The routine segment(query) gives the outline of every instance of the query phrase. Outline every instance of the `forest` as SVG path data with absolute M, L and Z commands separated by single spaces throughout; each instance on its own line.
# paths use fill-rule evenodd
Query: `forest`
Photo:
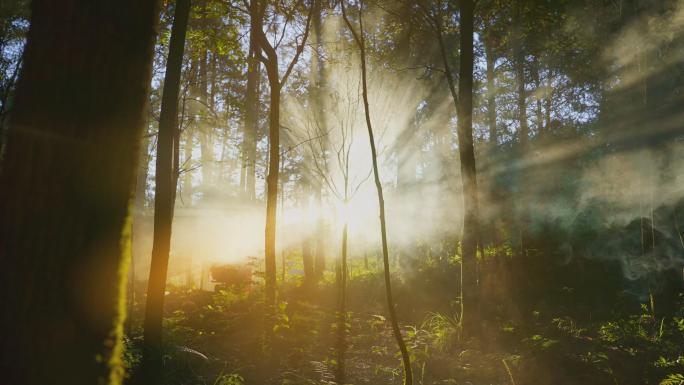
M 0 0 L 0 384 L 15 385 L 438 385 L 684 385 L 684 0 Z

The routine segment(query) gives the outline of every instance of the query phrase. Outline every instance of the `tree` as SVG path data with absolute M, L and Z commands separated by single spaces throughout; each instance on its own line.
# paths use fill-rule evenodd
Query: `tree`
M 314 50 L 311 60 L 311 78 L 312 89 L 314 113 L 321 118 L 325 113 L 325 108 L 320 101 L 320 97 L 326 93 L 325 64 L 323 59 L 322 46 L 323 25 L 322 21 L 323 15 L 323 5 L 321 0 L 315 0 L 313 4 L 314 9 L 312 22 L 313 34 L 312 45 Z M 316 243 L 314 261 L 314 274 L 317 279 L 321 279 L 326 268 L 325 227 L 323 217 L 319 214 L 316 235 Z M 313 190 L 317 204 L 320 208 L 322 201 L 322 187 L 319 183 L 308 186 Z M 319 119 L 321 124 L 325 124 L 324 119 Z
M 355 30 L 348 17 L 345 10 L 344 0 L 340 1 L 342 13 L 344 21 L 351 33 L 360 53 L 360 62 L 362 82 L 362 93 L 366 125 L 368 130 L 372 161 L 374 178 L 377 192 L 379 208 L 381 231 L 382 250 L 384 271 L 385 291 L 393 333 L 401 354 L 404 372 L 404 385 L 411 385 L 413 381 L 410 357 L 404 341 L 399 327 L 395 309 L 391 286 L 389 259 L 383 190 L 380 178 L 377 159 L 377 154 L 369 108 L 369 102 L 367 82 L 366 53 L 365 40 L 363 26 L 363 0 L 359 5 L 359 31 Z
M 472 128 L 473 104 L 473 80 L 474 56 L 473 41 L 474 19 L 474 3 L 470 0 L 464 0 L 460 3 L 460 47 L 458 88 L 454 78 L 444 39 L 444 6 L 440 0 L 433 7 L 421 6 L 423 16 L 436 35 L 446 79 L 458 115 L 457 132 L 463 194 L 463 230 L 461 240 L 461 326 L 463 335 L 472 335 L 477 327 L 477 284 L 476 253 L 479 240 L 479 211 L 475 157 Z
M 529 138 L 529 128 L 527 118 L 527 108 L 526 75 L 525 71 L 526 57 L 524 42 L 525 38 L 524 23 L 523 19 L 524 15 L 524 4 L 517 3 L 513 5 L 513 10 L 515 26 L 515 33 L 513 39 L 513 62 L 517 91 L 517 111 L 518 129 L 517 133 L 520 152 L 520 157 L 524 158 L 528 148 Z M 518 203 L 520 205 L 519 212 L 520 240 L 520 248 L 522 255 L 525 255 L 527 249 L 529 221 L 530 218 L 527 205 L 527 198 L 525 178 L 525 170 L 521 170 L 521 175 L 518 177 L 522 180 Z
M 7 146 L 0 176 L 0 290 L 1 300 L 0 323 L 4 330 L 12 330 L 0 339 L 0 357 L 4 382 L 15 384 L 120 384 L 123 376 L 121 357 L 128 255 L 129 205 L 133 188 L 146 100 L 149 88 L 158 6 L 157 1 L 65 1 L 58 4 L 42 0 L 32 1 L 31 23 L 7 138 Z
M 263 30 L 264 19 L 268 2 L 264 0 L 253 0 L 250 4 L 250 13 L 251 23 L 257 25 L 250 31 L 256 34 L 258 47 L 256 56 L 265 66 L 270 88 L 269 121 L 269 164 L 267 177 L 265 243 L 265 263 L 266 301 L 269 306 L 275 305 L 276 278 L 276 218 L 278 191 L 278 183 L 280 163 L 280 107 L 281 91 L 305 47 L 310 28 L 313 6 L 309 11 L 301 38 L 301 42 L 296 44 L 294 55 L 282 77 L 279 73 L 279 59 L 276 45 L 272 45 Z
M 243 140 L 241 178 L 241 183 L 244 183 L 244 191 L 248 200 L 256 200 L 256 174 L 257 137 L 259 104 L 260 63 L 256 56 L 256 51 L 258 46 L 256 40 L 256 30 L 257 24 L 251 22 L 250 27 L 247 78 L 245 101 L 245 113 L 243 129 Z
M 473 98 L 473 78 L 474 56 L 473 48 L 474 10 L 474 0 L 460 0 L 460 42 L 458 100 L 457 106 L 458 120 L 457 130 L 463 189 L 464 221 L 461 245 L 461 256 L 462 304 L 461 325 L 464 335 L 468 336 L 478 329 L 477 324 L 478 320 L 476 252 L 479 239 L 479 209 L 476 170 L 472 128 Z
M 174 18 L 169 46 L 169 51 L 165 76 L 158 133 L 155 175 L 155 203 L 153 244 L 145 312 L 143 360 L 143 374 L 147 383 L 160 383 L 162 366 L 162 326 L 164 298 L 171 241 L 171 234 L 178 175 L 178 145 L 179 140 L 178 113 L 178 103 L 185 39 L 190 9 L 190 0 L 176 0 Z
M 340 205 L 343 217 L 340 256 L 336 268 L 336 281 L 338 288 L 337 331 L 336 347 L 337 353 L 335 379 L 337 383 L 344 384 L 346 376 L 345 369 L 347 322 L 348 243 L 349 227 L 349 207 L 356 194 L 371 175 L 372 169 L 365 173 L 355 173 L 352 169 L 352 149 L 354 145 L 355 126 L 360 103 L 358 96 L 358 78 L 354 81 L 347 83 L 347 87 L 332 95 L 329 100 L 323 95 L 319 95 L 318 104 L 328 106 L 325 115 L 314 113 L 310 122 L 306 124 L 306 138 L 303 142 L 309 144 L 309 150 L 305 157 L 307 164 L 318 178 Z M 326 155 L 329 148 L 333 154 L 329 157 Z

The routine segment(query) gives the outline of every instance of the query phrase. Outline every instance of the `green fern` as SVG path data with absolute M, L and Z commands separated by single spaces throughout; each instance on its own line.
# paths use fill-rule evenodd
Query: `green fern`
M 665 379 L 660 382 L 660 385 L 683 385 L 684 383 L 684 375 L 680 374 L 669 374 Z

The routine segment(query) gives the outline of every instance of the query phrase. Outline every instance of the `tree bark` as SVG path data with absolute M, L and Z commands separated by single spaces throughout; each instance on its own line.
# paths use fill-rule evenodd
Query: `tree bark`
M 182 187 L 181 189 L 182 193 L 181 198 L 184 205 L 191 206 L 193 198 L 193 185 L 192 178 L 193 172 L 189 170 L 192 168 L 191 159 L 192 161 L 192 153 L 194 145 L 194 129 L 193 124 L 191 121 L 185 129 L 185 140 L 183 149 L 184 153 L 183 162 L 185 170 L 183 170 Z
M 213 185 L 214 169 L 212 127 L 210 116 L 211 112 L 209 108 L 208 95 L 207 50 L 204 48 L 200 54 L 199 63 L 199 96 L 200 104 L 199 109 L 200 113 L 199 126 L 198 124 L 199 132 L 202 184 L 202 190 L 205 194 Z
M 315 237 L 316 237 L 315 259 L 314 264 L 316 278 L 320 280 L 323 276 L 326 269 L 326 230 L 325 222 L 322 215 L 319 214 L 316 227 L 317 229 Z M 315 187 L 316 189 L 314 194 L 315 196 L 316 203 L 320 208 L 322 204 L 322 186 L 318 183 Z
M 128 284 L 129 290 L 127 295 L 128 307 L 127 334 L 132 330 L 132 314 L 135 307 L 135 285 L 136 279 L 135 272 L 135 257 L 133 253 L 133 246 L 136 242 L 136 235 L 142 233 L 140 223 L 144 221 L 144 215 L 146 200 L 146 193 L 150 154 L 149 149 L 150 138 L 148 134 L 149 120 L 150 114 L 147 110 L 146 115 L 147 117 L 141 145 L 139 153 L 140 154 L 134 199 L 132 218 L 132 225 L 131 256 L 129 270 L 129 280 Z
M 533 80 L 535 87 L 535 94 L 536 98 L 535 105 L 535 113 L 537 130 L 540 137 L 543 135 L 544 123 L 544 118 L 542 104 L 542 93 L 540 92 L 541 84 L 541 78 L 539 64 L 539 58 L 535 57 L 533 62 L 532 73 Z
M 525 53 L 523 45 L 524 40 L 522 4 L 515 3 L 516 34 L 514 43 L 514 65 L 517 88 L 517 95 L 518 119 L 519 125 L 518 132 L 519 158 L 521 161 L 525 159 L 529 140 L 529 128 L 527 118 L 527 105 L 525 83 L 526 83 L 525 74 Z M 525 185 L 525 169 L 520 169 L 518 177 L 518 182 L 520 185 L 520 191 L 517 201 L 519 206 L 518 215 L 520 238 L 520 252 L 524 255 L 526 254 L 529 218 L 526 201 L 527 197 Z
M 325 93 L 326 84 L 325 71 L 325 64 L 322 58 L 321 50 L 322 34 L 322 16 L 323 12 L 322 5 L 320 0 L 314 1 L 314 9 L 312 23 L 314 41 L 311 43 L 315 48 L 315 52 L 312 56 L 312 61 L 313 81 L 315 84 L 314 96 L 315 95 L 314 113 L 316 114 L 316 120 L 322 125 L 322 132 L 327 132 L 327 125 L 325 119 L 325 103 L 322 97 Z M 326 268 L 326 261 L 325 254 L 326 250 L 325 235 L 325 223 L 322 215 L 318 215 L 316 229 L 315 267 L 315 276 L 318 280 L 322 278 Z M 319 180 L 311 184 L 317 204 L 320 208 L 322 204 L 322 184 Z
M 245 119 L 243 129 L 243 162 L 241 170 L 245 193 L 247 198 L 252 201 L 256 199 L 256 186 L 255 170 L 258 121 L 259 101 L 259 97 L 260 63 L 256 57 L 257 44 L 253 25 L 250 34 L 250 41 L 246 92 Z
M 66 0 L 59 2 L 34 0 L 22 71 L 17 87 L 0 179 L 0 315 L 0 324 L 4 332 L 0 339 L 0 365 L 3 383 L 29 385 L 58 384 L 121 384 L 124 371 L 121 360 L 127 271 L 129 258 L 130 206 L 150 81 L 158 6 L 155 0 L 90 1 Z
M 312 239 L 313 227 L 310 218 L 306 215 L 306 221 L 302 237 L 302 259 L 304 274 L 303 281 L 303 285 L 308 288 L 311 288 L 315 282 L 315 270 Z M 302 179 L 303 187 L 303 197 L 301 206 L 303 210 L 310 210 L 309 203 L 309 199 L 311 195 L 311 191 L 312 179 L 310 175 L 304 175 Z M 305 162 L 311 162 L 312 160 L 305 156 Z
M 280 101 L 282 85 L 285 84 L 300 56 L 303 51 L 309 32 L 313 7 L 309 13 L 301 44 L 297 45 L 295 54 L 289 64 L 285 73 L 281 78 L 279 74 L 278 54 L 271 44 L 263 31 L 263 20 L 266 4 L 256 0 L 252 0 L 250 7 L 250 14 L 252 25 L 252 31 L 257 39 L 259 48 L 258 53 L 260 59 L 265 65 L 270 87 L 269 140 L 269 165 L 266 181 L 267 187 L 265 241 L 265 272 L 266 300 L 268 305 L 274 309 L 275 303 L 276 281 L 276 219 L 280 155 Z M 261 56 L 261 50 L 265 53 L 266 57 Z
M 273 58 L 271 63 L 266 66 L 271 89 L 270 94 L 269 133 L 269 166 L 267 178 L 266 224 L 265 231 L 265 266 L 266 298 L 268 304 L 275 304 L 276 280 L 276 219 L 280 154 L 279 148 L 280 138 L 280 83 L 278 77 L 278 65 L 277 57 Z
M 546 81 L 546 86 L 544 92 L 545 100 L 544 113 L 545 117 L 544 127 L 544 131 L 547 135 L 550 131 L 551 127 L 551 117 L 553 105 L 552 99 L 553 97 L 553 73 L 550 69 Z
M 477 294 L 478 290 L 476 250 L 479 238 L 479 210 L 476 171 L 472 127 L 473 97 L 473 69 L 474 63 L 473 40 L 473 0 L 460 0 L 460 58 L 458 92 L 458 123 L 457 130 L 463 190 L 464 220 L 462 239 L 462 260 L 461 264 L 462 294 L 462 305 L 461 324 L 463 333 L 466 337 L 473 335 L 478 328 L 478 313 Z
M 489 128 L 489 137 L 490 149 L 495 148 L 498 142 L 497 117 L 496 114 L 496 68 L 495 64 L 496 60 L 493 50 L 485 40 L 486 70 L 487 94 L 487 120 Z
M 338 307 L 337 338 L 336 345 L 337 355 L 336 382 L 339 384 L 346 384 L 345 364 L 347 347 L 346 338 L 346 319 L 347 273 L 348 269 L 347 264 L 347 251 L 348 229 L 348 223 L 345 222 L 343 227 L 342 238 L 341 255 L 340 262 L 338 267 L 339 271 L 338 278 Z
M 155 204 L 153 244 L 144 323 L 143 367 L 144 383 L 152 384 L 161 383 L 162 371 L 162 327 L 164 298 L 170 249 L 176 185 L 176 178 L 174 174 L 174 144 L 178 127 L 178 100 L 183 56 L 190 5 L 190 0 L 177 0 L 175 7 L 174 18 L 169 46 L 169 51 L 163 91 L 157 145 L 157 151 L 155 175 Z

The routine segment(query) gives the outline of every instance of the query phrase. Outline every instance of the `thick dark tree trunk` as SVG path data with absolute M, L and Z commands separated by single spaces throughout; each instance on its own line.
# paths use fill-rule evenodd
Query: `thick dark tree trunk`
M 460 58 L 458 92 L 458 125 L 457 130 L 463 189 L 464 221 L 462 240 L 462 306 L 461 323 L 464 336 L 474 335 L 478 328 L 478 289 L 476 252 L 479 238 L 479 211 L 477 183 L 472 128 L 473 94 L 473 68 L 474 64 L 473 41 L 473 0 L 461 0 L 460 5 Z
M 178 121 L 178 100 L 183 56 L 190 5 L 190 0 L 177 0 L 171 36 L 163 91 L 158 135 L 155 177 L 156 182 L 153 244 L 144 323 L 143 369 L 145 384 L 161 383 L 162 369 L 162 326 L 164 299 L 165 292 L 175 198 L 176 180 L 174 173 L 174 143 L 177 139 Z
M 158 7 L 154 0 L 90 1 L 65 0 L 60 2 L 34 0 L 31 5 L 32 13 L 23 67 L 17 87 L 0 179 L 0 324 L 3 331 L 0 340 L 0 367 L 3 383 L 28 385 L 59 384 L 69 385 L 120 384 L 123 376 L 121 358 L 130 229 L 129 213 L 150 80 Z

